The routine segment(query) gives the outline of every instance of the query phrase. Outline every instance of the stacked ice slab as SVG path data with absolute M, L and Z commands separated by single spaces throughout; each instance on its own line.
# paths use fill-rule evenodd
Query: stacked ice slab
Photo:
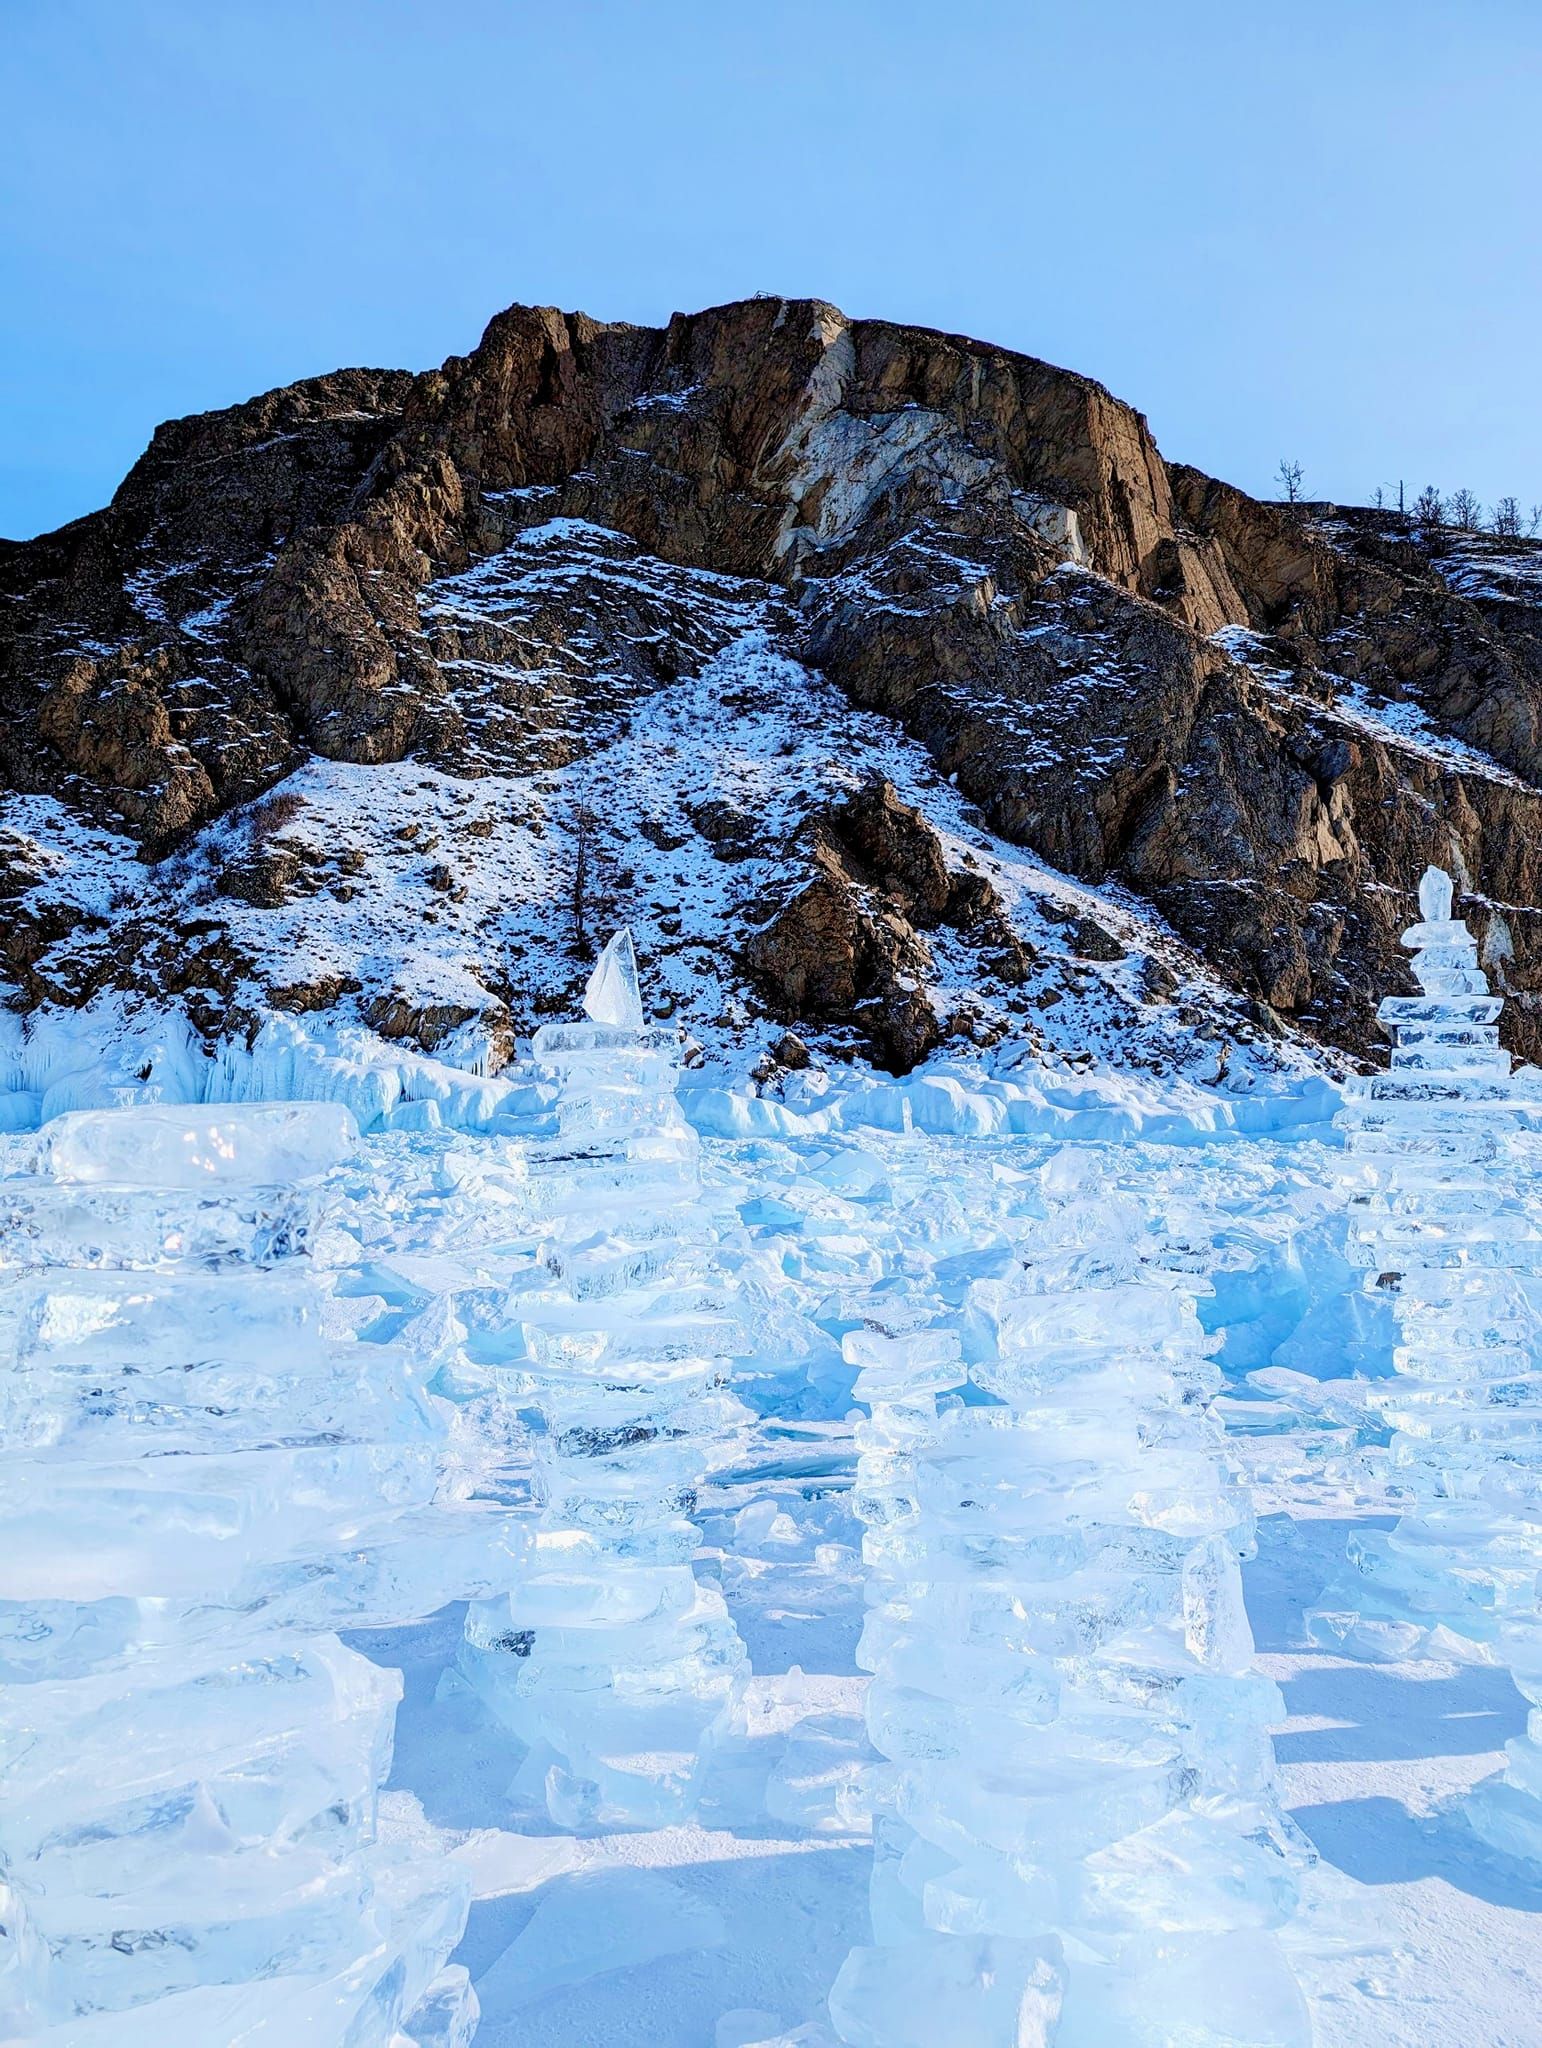
M 871 1946 L 852 1951 L 830 1997 L 837 2032 L 853 2048 L 1271 2048 L 1300 2048 L 1312 2038 L 1308 2013 L 1278 1935 L 1295 1910 L 1302 1850 L 1276 1806 L 1267 1726 L 1281 1711 L 1277 1688 L 1254 1675 L 1238 1562 L 1249 1533 L 1206 1409 L 1216 1379 L 1185 1276 L 1166 1271 L 1134 1205 L 1101 1191 L 1095 1159 L 1063 1151 L 1044 1170 L 1047 1217 L 1027 1224 L 1022 1265 L 1008 1279 L 976 1283 L 967 1327 L 978 1359 L 965 1370 L 953 1332 L 882 1317 L 845 1340 L 871 1420 L 860 1429 L 859 1499 L 870 1602 L 858 1659 L 871 1673 L 868 1732 L 889 1765 L 878 1786 Z
M 1490 992 L 1465 923 L 1452 917 L 1451 879 L 1432 868 L 1420 883 L 1421 920 L 1405 933 L 1420 994 L 1384 1000 L 1378 1014 L 1395 1042 L 1389 1071 L 1350 1083 L 1345 1112 L 1352 1256 L 1365 1270 L 1365 1286 L 1391 1298 L 1399 1329 L 1395 1376 L 1372 1391 L 1392 1429 L 1389 1473 L 1407 1508 L 1393 1531 L 1358 1534 L 1349 1548 L 1351 1571 L 1311 1620 L 1318 1639 L 1375 1656 L 1405 1657 L 1428 1647 L 1462 1654 L 1464 1644 L 1509 1663 L 1532 1708 L 1526 1737 L 1511 1744 L 1505 1778 L 1483 1788 L 1469 1811 L 1480 1831 L 1513 1852 L 1542 1859 L 1542 1403 L 1542 1324 L 1536 1311 L 1542 1240 L 1514 1191 L 1503 1153 L 1516 1108 L 1497 1026 L 1503 1000 Z
M 539 1283 L 511 1297 L 510 1312 L 523 1326 L 526 1356 L 515 1370 L 541 1418 L 536 1450 L 537 1527 L 529 1567 L 514 1594 L 472 1608 L 461 1669 L 499 1719 L 530 1747 L 518 1787 L 543 1797 L 551 1818 L 564 1827 L 652 1827 L 683 1819 L 695 1804 L 705 1757 L 729 1716 L 744 1677 L 744 1650 L 717 1588 L 696 1579 L 691 1511 L 718 1438 L 738 1419 L 738 1404 L 722 1389 L 728 1357 L 740 1345 L 734 1317 L 711 1276 L 712 1228 L 702 1209 L 696 1139 L 681 1118 L 674 1089 L 675 1033 L 645 1026 L 629 934 L 620 933 L 603 954 L 585 998 L 590 1021 L 545 1027 L 535 1035 L 535 1061 L 556 1093 L 557 1135 L 531 1149 L 529 1190 L 544 1235 Z
M 5 1889 L 0 2036 L 70 2048 L 396 2048 L 464 2043 L 476 2016 L 464 1972 L 444 1968 L 465 1919 L 466 1893 L 452 1866 L 404 1861 L 375 1843 L 376 1792 L 389 1763 L 400 1678 L 342 1646 L 332 1625 L 419 1612 L 442 1445 L 407 1360 L 386 1347 L 328 1337 L 312 1248 L 319 1200 L 313 1180 L 354 1142 L 352 1116 L 328 1105 L 204 1109 L 151 1107 L 67 1115 L 14 1148 L 0 1194 L 0 1768 Z

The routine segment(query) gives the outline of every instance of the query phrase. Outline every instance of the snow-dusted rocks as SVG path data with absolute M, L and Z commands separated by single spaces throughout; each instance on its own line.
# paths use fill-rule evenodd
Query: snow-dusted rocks
M 641 329 L 510 307 L 481 344 L 423 376 L 346 370 L 161 433 L 107 511 L 4 553 L 0 675 L 26 763 L 0 835 L 11 999 L 47 1011 L 110 985 L 153 1005 L 174 989 L 201 1038 L 240 1040 L 268 1008 L 365 1023 L 431 1049 L 460 1027 L 522 1031 L 542 997 L 566 984 L 561 914 L 579 815 L 600 821 L 588 851 L 630 918 L 674 922 L 705 948 L 704 965 L 682 945 L 664 968 L 698 1036 L 745 990 L 737 963 L 788 863 L 760 858 L 841 793 L 847 775 L 892 771 L 906 799 L 949 829 L 944 777 L 999 831 L 1067 874 L 1121 885 L 1092 914 L 1157 900 L 1173 926 L 1251 994 L 1330 1040 L 1363 1045 L 1370 1021 L 1360 992 L 1387 957 L 1386 890 L 1415 847 L 1458 844 L 1478 886 L 1510 903 L 1542 903 L 1540 770 L 1530 689 L 1541 579 L 1536 541 L 1448 535 L 1402 548 L 1394 571 L 1381 512 L 1342 507 L 1304 522 L 1179 465 L 1155 449 L 1140 415 L 1076 375 L 959 336 L 852 320 L 814 300 L 748 300 Z M 1130 1038 L 1170 1061 L 1185 1011 L 1215 1030 L 1215 1044 L 1256 1028 L 1184 993 L 1153 1019 L 1172 935 L 1152 920 L 1156 976 L 1084 976 L 1032 935 L 1037 987 L 1013 1008 L 1022 961 L 937 945 L 949 992 L 930 1030 L 996 1013 L 1084 1047 L 1070 1018 L 1101 982 Z M 818 924 L 819 893 L 776 950 L 813 969 L 785 1023 L 826 1025 L 849 950 L 849 914 Z M 884 994 L 908 965 L 868 960 L 891 937 L 888 876 L 837 889 L 835 912 L 861 915 L 860 971 Z M 862 1001 L 843 1029 L 875 1025 L 901 1055 L 928 1027 L 921 1006 Z M 1335 593 L 1318 633 L 1355 638 L 1352 684 L 1328 638 L 1316 637 L 1299 601 L 1307 589 Z M 663 855 L 693 846 L 718 886 L 689 892 Z M 1521 974 L 1536 969 L 1535 918 L 1511 920 Z M 1301 614 L 1283 639 L 1254 629 Z
M 877 1789 L 872 1945 L 853 1950 L 831 1993 L 832 2018 L 849 2048 L 1104 2048 L 1184 2042 L 1190 2048 L 1306 2048 L 1311 2022 L 1279 1935 L 1295 1913 L 1304 1851 L 1274 1799 L 1268 1725 L 1282 1710 L 1277 1688 L 1254 1674 L 1237 1558 L 1249 1532 L 1206 1409 L 1216 1382 L 1186 1276 L 1163 1271 L 1137 1206 L 1101 1191 L 1096 1156 L 1061 1152 L 1043 1174 L 1048 1219 L 1022 1219 L 1022 1266 L 1008 1278 L 974 1284 L 971 1329 L 992 1331 L 966 1372 L 952 1331 L 880 1316 L 846 1342 L 873 1419 L 863 1427 L 858 1509 L 865 1522 L 870 1607 L 858 1660 L 872 1671 L 868 1733 L 889 1762 Z
M 1517 1108 L 1496 1026 L 1503 1000 L 1490 992 L 1465 923 L 1452 917 L 1451 879 L 1431 868 L 1420 886 L 1421 919 L 1405 934 L 1421 993 L 1384 1000 L 1379 1015 L 1395 1040 L 1389 1070 L 1350 1084 L 1345 1112 L 1353 1255 L 1370 1289 L 1392 1299 L 1401 1341 L 1393 1356 L 1397 1374 L 1371 1391 L 1391 1429 L 1390 1476 L 1405 1511 L 1394 1530 L 1358 1533 L 1350 1543 L 1350 1571 L 1310 1620 L 1319 1641 L 1374 1657 L 1402 1657 L 1430 1650 L 1507 1661 L 1532 1710 L 1527 1736 L 1511 1742 L 1504 1778 L 1481 1787 L 1468 1809 L 1475 1826 L 1499 1847 L 1542 1862 L 1542 1388 L 1536 1275 L 1542 1268 L 1542 1238 L 1504 1170 L 1503 1147 Z
M 299 2048 L 385 2048 L 463 2040 L 475 2008 L 464 1971 L 444 1968 L 465 1919 L 467 1888 L 453 1865 L 403 1859 L 375 1842 L 375 1794 L 389 1764 L 399 1679 L 341 1644 L 334 1626 L 426 1613 L 460 1590 L 432 1545 L 441 1529 L 442 1425 L 403 1352 L 329 1334 L 312 1249 L 319 1204 L 314 1179 L 351 1145 L 353 1119 L 331 1105 L 87 1111 L 16 1142 L 0 1193 L 0 1325 L 5 1351 L 0 1540 L 0 1723 L 6 1899 L 0 2035 L 77 2048 L 190 2048 L 269 2039 Z
M 674 1090 L 675 1032 L 644 1026 L 629 933 L 613 938 L 587 988 L 588 1022 L 546 1026 L 535 1036 L 536 1065 L 556 1090 L 557 1135 L 531 1148 L 531 1197 L 543 1243 L 535 1282 L 510 1294 L 510 1315 L 523 1326 L 525 1356 L 507 1369 L 539 1410 L 544 1430 L 536 1449 L 540 1511 L 529 1569 L 511 1596 L 472 1608 L 461 1669 L 495 1715 L 530 1746 L 519 1788 L 541 1794 L 552 1819 L 570 1828 L 659 1826 L 686 1817 L 695 1804 L 705 1754 L 724 1726 L 744 1677 L 745 1652 L 716 1587 L 696 1580 L 691 1510 L 717 1440 L 743 1413 L 722 1386 L 727 1358 L 744 1344 L 711 1267 L 712 1225 L 700 1202 L 698 1142 L 681 1117 Z

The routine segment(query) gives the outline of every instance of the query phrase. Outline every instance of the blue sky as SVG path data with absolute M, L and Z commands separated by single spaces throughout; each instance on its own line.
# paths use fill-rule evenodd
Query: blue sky
M 0 0 L 0 535 L 29 535 L 103 503 L 160 418 L 205 409 L 341 363 L 423 367 L 471 346 L 495 309 L 525 299 L 641 322 L 760 290 L 830 298 L 846 309 L 968 332 L 1096 375 L 1148 414 L 1164 451 L 1264 493 L 1281 454 L 1301 460 L 1311 494 L 1361 499 L 1398 477 L 1542 501 L 1542 413 L 1537 402 L 1542 5 L 1536 0 L 1103 0 L 931 0 L 452 0 Z

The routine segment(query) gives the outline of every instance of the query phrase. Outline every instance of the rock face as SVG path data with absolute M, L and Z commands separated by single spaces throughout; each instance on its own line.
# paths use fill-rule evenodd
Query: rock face
M 318 920 L 367 884 L 321 849 L 274 831 L 237 845 L 247 806 L 306 765 L 333 763 L 328 788 L 405 763 L 462 782 L 541 776 L 583 764 L 660 691 L 698 676 L 749 631 L 919 743 L 994 832 L 1086 882 L 1136 892 L 1260 1014 L 1356 1052 L 1372 1041 L 1372 997 L 1390 982 L 1417 875 L 1433 862 L 1456 872 L 1521 1053 L 1542 1051 L 1542 547 L 1402 530 L 1386 513 L 1268 506 L 1160 457 L 1142 418 L 1090 380 L 959 337 L 846 317 L 823 303 L 760 298 L 641 329 L 519 306 L 495 318 L 476 350 L 428 373 L 340 371 L 218 413 L 162 426 L 108 508 L 34 543 L 0 546 L 0 775 L 14 795 L 0 843 L 6 969 L 22 1005 L 152 986 L 172 909 L 184 988 L 204 991 L 206 1029 L 247 983 L 324 992 L 325 976 L 281 971 L 226 907 L 264 911 L 312 889 Z M 770 798 L 775 762 L 755 796 L 712 799 L 608 855 L 612 875 L 658 868 L 664 835 L 699 833 L 728 871 L 776 843 L 792 850 L 773 905 L 749 905 L 729 941 L 774 1012 L 786 1021 L 855 1020 L 884 1058 L 908 1063 L 944 1028 L 925 989 L 930 929 L 980 926 L 982 974 L 1020 981 L 1023 962 L 999 909 L 973 897 L 893 793 L 813 806 L 787 830 Z M 483 804 L 484 839 L 446 845 L 422 873 L 422 899 L 441 920 L 504 828 Z M 86 902 L 78 876 L 101 836 L 138 852 L 132 907 Z M 416 989 L 369 985 L 355 987 L 392 1019 L 448 1013 Z M 518 962 L 472 963 L 505 1019 L 520 1008 Z M 203 862 L 202 932 L 175 891 L 180 864 Z M 69 828 L 74 892 L 48 832 Z M 555 862 L 544 882 L 555 908 L 572 881 Z
M 904 803 L 889 782 L 877 779 L 843 802 L 812 815 L 801 834 L 809 876 L 749 941 L 744 956 L 749 973 L 764 989 L 774 1016 L 857 1025 L 882 1063 L 902 1072 L 914 1066 L 941 1041 L 944 1027 L 926 987 L 934 961 L 922 933 L 945 925 L 967 934 L 975 945 L 996 945 L 995 972 L 1010 983 L 1023 981 L 1029 958 L 990 883 L 978 872 L 948 870 L 939 838 L 916 807 Z

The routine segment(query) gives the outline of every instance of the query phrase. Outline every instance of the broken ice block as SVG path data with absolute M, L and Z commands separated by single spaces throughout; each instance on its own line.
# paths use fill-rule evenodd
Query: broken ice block
M 400 1679 L 340 1643 L 335 1625 L 409 1619 L 500 1579 L 477 1559 L 497 1546 L 497 1522 L 442 1500 L 443 1422 L 406 1348 L 336 1336 L 310 1249 L 319 1175 L 346 1158 L 357 1138 L 351 1115 L 325 1104 L 97 1110 L 61 1118 L 18 1155 L 31 1166 L 0 1184 L 0 1692 L 1 1822 L 10 1952 L 0 1976 L 0 2037 L 88 2048 L 211 2048 L 215 2042 L 280 2039 L 290 2048 L 400 2048 L 423 2005 L 423 2041 L 459 2048 L 472 2007 L 461 1985 L 440 1975 L 466 1917 L 467 1883 L 455 1865 L 417 1863 L 374 1843 L 375 1794 L 388 1766 Z
M 1453 906 L 1453 885 L 1450 875 L 1432 866 L 1426 869 L 1419 884 L 1418 898 L 1422 919 L 1431 922 L 1443 922 L 1450 919 Z
M 286 1186 L 307 1176 L 322 1173 L 346 1158 L 358 1139 L 358 1126 L 350 1110 L 333 1103 L 277 1103 L 252 1105 L 146 1105 L 127 1109 L 78 1111 L 56 1118 L 45 1130 L 46 1171 L 55 1181 L 112 1184 L 161 1190 L 232 1186 Z

